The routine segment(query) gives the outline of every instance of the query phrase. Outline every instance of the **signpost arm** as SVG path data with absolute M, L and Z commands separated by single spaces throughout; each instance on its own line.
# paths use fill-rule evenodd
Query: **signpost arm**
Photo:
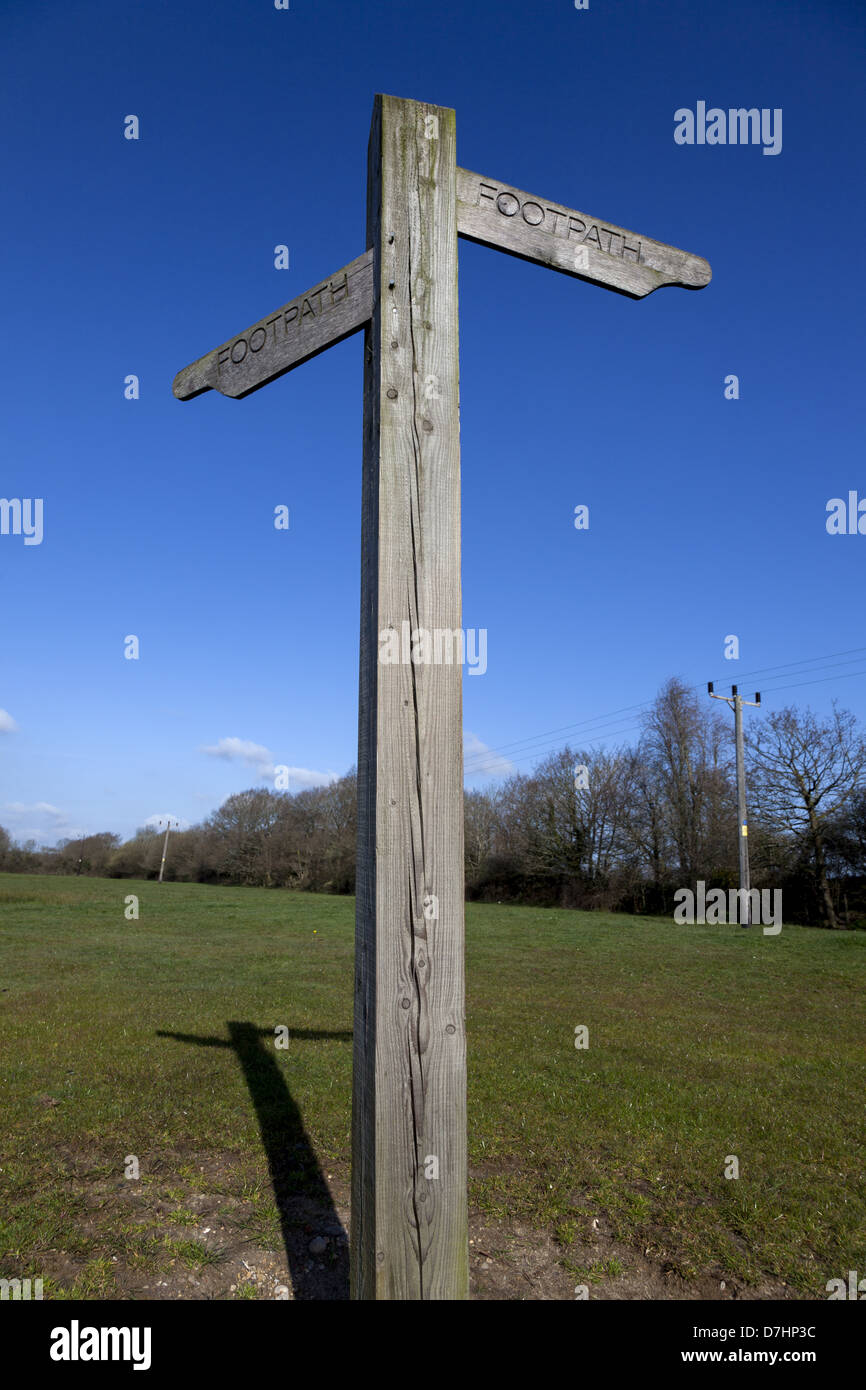
M 372 318 L 365 332 L 364 429 L 359 717 L 359 819 L 355 982 L 351 1296 L 363 1299 L 463 1299 L 468 1292 L 465 1096 L 462 709 L 455 112 L 447 109 L 381 95 L 375 102 L 369 147 L 368 244 L 374 251 Z

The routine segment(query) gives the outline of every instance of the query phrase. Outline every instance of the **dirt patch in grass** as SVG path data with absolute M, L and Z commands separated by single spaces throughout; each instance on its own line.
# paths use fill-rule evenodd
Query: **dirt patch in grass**
M 30 1259 L 40 1267 L 8 1271 L 10 1275 L 42 1275 L 47 1298 L 208 1300 L 263 1299 L 334 1302 L 348 1298 L 349 1174 L 337 1166 L 325 1173 L 329 1201 L 300 1192 L 286 1199 L 278 1213 L 269 1181 L 236 1154 L 209 1155 L 205 1158 L 163 1153 L 138 1181 L 110 1175 L 97 1158 L 66 1154 L 62 1180 L 67 1196 L 71 1238 L 65 1248 L 45 1248 Z M 711 1269 L 690 1280 L 650 1247 L 635 1249 L 614 1238 L 604 1212 L 586 1213 L 579 1235 L 566 1244 L 530 1224 L 470 1211 L 470 1297 L 480 1300 L 574 1300 L 585 1287 L 589 1299 L 790 1299 L 802 1296 L 776 1281 L 745 1285 Z
M 614 1240 L 603 1217 L 598 1217 L 592 1240 L 572 1243 L 565 1251 L 549 1234 L 518 1222 L 489 1224 L 480 1218 L 470 1220 L 471 1297 L 483 1300 L 572 1300 L 586 1297 L 593 1300 L 686 1300 L 793 1299 L 799 1295 L 778 1282 L 764 1281 L 753 1287 L 710 1273 L 689 1281 L 665 1262 Z

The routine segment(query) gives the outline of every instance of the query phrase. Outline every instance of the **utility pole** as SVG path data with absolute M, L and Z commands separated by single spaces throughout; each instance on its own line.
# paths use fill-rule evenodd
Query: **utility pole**
M 748 701 L 738 694 L 738 687 L 732 684 L 730 697 L 714 694 L 714 682 L 708 682 L 708 692 L 711 697 L 723 700 L 733 709 L 735 718 L 736 766 L 738 816 L 739 894 L 741 925 L 748 928 L 752 923 L 751 913 L 749 854 L 745 780 L 744 746 L 742 712 L 743 704 L 759 708 L 761 701 L 760 693 L 756 692 L 754 702 Z
M 167 848 L 171 823 L 170 817 L 166 822 L 166 829 L 160 868 L 158 882 L 162 884 L 167 852 Z M 163 824 L 160 820 L 159 825 Z

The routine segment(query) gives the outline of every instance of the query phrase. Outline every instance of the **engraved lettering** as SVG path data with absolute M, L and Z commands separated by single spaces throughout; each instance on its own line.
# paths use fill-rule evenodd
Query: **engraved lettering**
M 544 210 L 538 203 L 531 201 L 527 201 L 523 206 L 522 213 L 524 220 L 530 225 L 536 226 L 544 221 Z
M 594 223 L 584 239 L 585 244 L 594 242 L 600 251 L 601 247 L 598 231 L 598 227 Z
M 625 253 L 629 252 L 633 255 L 635 263 L 640 262 L 640 254 L 641 244 L 639 241 L 636 246 L 629 245 L 623 238 L 624 244 L 622 254 L 623 259 L 625 259 Z
M 479 197 L 494 201 L 497 190 L 496 186 L 482 182 L 479 186 Z
M 368 252 L 349 266 L 260 321 L 235 339 L 219 347 L 177 376 L 174 389 L 177 399 L 187 399 L 205 389 L 214 388 L 227 395 L 240 397 L 327 344 L 329 323 L 318 325 L 319 318 L 327 317 L 329 309 L 344 306 L 334 317 L 333 339 L 345 336 L 359 327 L 372 304 L 371 273 L 372 253 Z M 311 326 L 307 334 L 302 330 L 308 321 Z M 235 373 L 233 367 L 243 368 Z
M 573 230 L 577 237 L 583 236 L 586 231 L 586 225 L 583 220 L 573 215 L 569 215 L 568 222 L 568 228 L 567 237 L 570 237 Z
M 336 282 L 331 282 L 330 290 L 332 303 L 335 304 L 341 301 L 342 298 L 348 297 L 349 293 L 348 276 L 344 275 L 342 281 Z
M 546 205 L 546 212 L 552 216 L 554 220 L 552 230 L 552 234 L 558 234 L 557 229 L 557 221 L 566 215 L 556 209 Z
M 520 204 L 518 199 L 511 193 L 501 193 L 496 201 L 496 205 L 499 211 L 504 215 L 510 217 L 515 215 L 520 210 Z

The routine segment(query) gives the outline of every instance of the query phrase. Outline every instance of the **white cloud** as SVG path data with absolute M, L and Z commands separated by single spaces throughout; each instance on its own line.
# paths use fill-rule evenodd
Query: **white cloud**
M 60 838 L 69 839 L 80 837 L 87 832 L 71 823 L 66 812 L 50 803 L 42 801 L 34 803 L 6 802 L 0 809 L 0 816 L 17 840 L 24 842 L 34 840 L 43 845 L 52 844 Z
M 190 828 L 190 822 L 171 813 L 157 813 L 147 818 L 144 823 L 145 826 L 163 830 L 169 821 L 173 830 L 184 830 Z
M 17 723 L 5 709 L 0 709 L 0 734 L 5 733 L 11 733 L 17 731 L 18 727 Z
M 68 822 L 66 813 L 49 803 L 43 802 L 30 803 L 12 802 L 6 802 L 3 809 L 17 816 L 35 814 L 54 818 L 60 823 Z
M 466 779 L 482 776 L 505 776 L 515 771 L 514 764 L 488 747 L 475 734 L 464 730 L 463 741 L 465 772 Z
M 274 774 L 274 755 L 270 750 L 251 741 L 232 737 L 220 739 L 216 745 L 204 746 L 201 751 L 210 756 L 232 761 L 241 761 L 255 768 L 259 776 L 265 778 L 272 778 Z
M 208 755 L 230 761 L 239 761 L 255 769 L 260 779 L 274 782 L 277 772 L 276 755 L 265 746 L 234 737 L 222 738 L 216 745 L 205 746 L 200 750 Z M 338 779 L 339 774 L 280 764 L 279 768 L 288 774 L 290 790 L 326 785 Z
M 286 770 L 289 778 L 290 790 L 293 789 L 293 784 L 298 784 L 305 789 L 329 784 L 338 780 L 338 774 L 331 772 L 323 772 L 304 768 L 288 766 Z

